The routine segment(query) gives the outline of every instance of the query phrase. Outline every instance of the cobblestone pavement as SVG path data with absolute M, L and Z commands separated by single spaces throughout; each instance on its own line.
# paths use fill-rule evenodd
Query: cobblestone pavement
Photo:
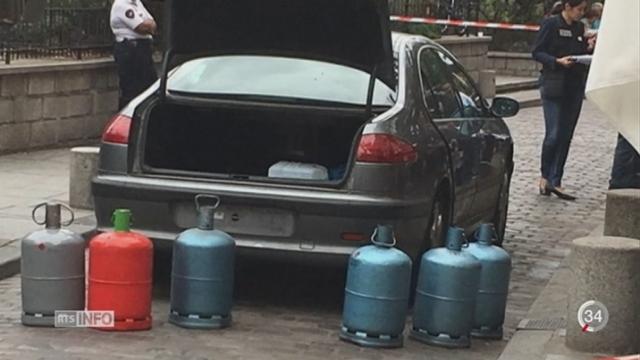
M 571 241 L 576 238 L 589 235 L 592 230 L 603 223 L 606 193 L 617 135 L 608 124 L 604 115 L 586 101 L 578 124 L 565 170 L 563 185 L 569 192 L 580 197 L 574 202 L 562 201 L 556 198 L 537 195 L 537 185 L 539 177 L 539 159 L 540 147 L 544 134 L 541 108 L 526 109 L 516 118 L 507 120 L 515 140 L 515 168 L 510 197 L 510 205 L 505 247 L 513 256 L 513 270 L 507 312 L 506 327 L 511 334 L 515 328 L 569 251 Z
M 154 330 L 146 332 L 120 334 L 80 329 L 43 329 L 22 327 L 19 322 L 20 301 L 18 275 L 0 282 L 0 359 L 95 359 L 108 358 L 131 359 L 328 359 L 497 359 L 507 341 L 490 342 L 474 341 L 471 349 L 453 351 L 426 346 L 407 339 L 404 348 L 393 350 L 363 349 L 337 340 L 344 269 L 310 265 L 291 265 L 245 262 L 239 264 L 233 326 L 225 330 L 208 332 L 181 329 L 165 323 L 168 306 L 166 273 L 160 274 L 154 302 Z M 581 196 L 577 202 L 566 202 L 537 195 L 538 157 L 543 130 L 540 108 L 524 109 L 519 116 L 508 121 L 516 141 L 516 167 L 512 188 L 510 213 L 505 247 L 513 256 L 514 263 L 506 324 L 508 337 L 567 254 L 570 240 L 587 234 L 603 220 L 605 191 L 615 142 L 615 134 L 604 121 L 603 117 L 591 104 L 586 104 L 568 162 L 565 184 L 567 188 Z M 156 265 L 167 261 L 158 258 Z

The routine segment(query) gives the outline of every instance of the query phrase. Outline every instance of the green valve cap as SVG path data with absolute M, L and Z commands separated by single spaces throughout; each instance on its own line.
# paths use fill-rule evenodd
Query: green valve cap
M 114 227 L 115 231 L 123 231 L 125 232 L 130 230 L 131 218 L 131 211 L 128 209 L 116 209 L 113 214 L 113 219 Z

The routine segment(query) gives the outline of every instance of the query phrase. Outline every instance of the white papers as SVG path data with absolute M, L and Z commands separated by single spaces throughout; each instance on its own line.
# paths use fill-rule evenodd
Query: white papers
M 580 64 L 589 65 L 591 64 L 593 56 L 591 55 L 577 55 L 575 56 L 571 56 L 571 59 L 575 62 Z

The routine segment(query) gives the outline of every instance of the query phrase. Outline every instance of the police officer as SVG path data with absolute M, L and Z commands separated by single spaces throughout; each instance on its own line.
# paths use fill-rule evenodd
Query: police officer
M 562 0 L 562 6 L 559 13 L 547 18 L 542 24 L 533 49 L 533 58 L 542 64 L 541 89 L 545 122 L 545 136 L 542 148 L 541 161 L 541 177 L 538 191 L 543 195 L 553 194 L 564 200 L 575 200 L 575 196 L 567 194 L 562 187 L 564 168 L 572 138 L 583 103 L 586 80 L 587 66 L 576 63 L 572 58 L 573 55 L 583 55 L 590 51 L 592 43 L 587 40 L 583 23 L 579 20 L 584 16 L 587 6 L 587 0 Z
M 156 31 L 156 23 L 151 15 L 144 6 L 141 0 L 114 0 L 110 14 L 110 25 L 115 38 L 114 55 L 118 69 L 120 88 L 119 108 L 122 108 L 135 97 L 156 81 L 157 77 L 152 58 L 152 43 L 153 35 Z

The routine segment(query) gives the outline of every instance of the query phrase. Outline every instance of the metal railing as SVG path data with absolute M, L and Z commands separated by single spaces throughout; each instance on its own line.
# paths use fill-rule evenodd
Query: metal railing
M 479 19 L 480 0 L 389 0 L 390 12 L 393 15 L 411 16 L 420 17 L 433 17 L 443 19 L 449 18 L 456 19 L 475 20 Z
M 54 58 L 68 58 L 79 59 L 104 56 L 110 53 L 113 41 L 109 25 L 109 9 L 104 7 L 96 8 L 73 8 L 51 7 L 45 9 L 44 16 L 41 20 L 33 23 L 23 22 L 0 24 L 0 57 L 6 65 L 14 60 L 23 59 Z
M 493 13 L 486 13 L 487 9 L 480 0 L 389 0 L 391 15 L 445 19 L 460 19 L 470 21 L 477 21 L 504 22 L 504 18 L 496 17 L 495 8 Z M 485 35 L 493 37 L 489 49 L 493 51 L 516 52 L 529 52 L 533 45 L 537 32 L 484 28 L 471 29 L 447 27 L 439 25 L 414 24 L 392 23 L 393 30 L 404 32 L 411 32 L 434 38 L 438 37 L 442 34 L 453 34 L 462 35 L 472 33 L 477 34 L 481 32 Z M 514 20 L 518 23 L 537 24 L 542 20 L 543 16 L 540 9 L 533 11 L 520 8 L 519 12 L 513 12 L 520 15 L 520 20 Z M 546 10 L 555 1 L 545 0 L 544 5 Z
M 389 0 L 390 11 L 391 15 L 432 18 L 445 19 L 461 19 L 474 21 L 479 19 L 480 13 L 480 0 Z M 437 36 L 441 34 L 456 34 L 461 35 L 470 33 L 469 29 L 455 29 L 447 26 L 431 25 L 402 25 L 394 24 L 393 29 L 399 31 L 417 32 L 430 37 Z M 472 32 L 476 32 L 475 28 Z

